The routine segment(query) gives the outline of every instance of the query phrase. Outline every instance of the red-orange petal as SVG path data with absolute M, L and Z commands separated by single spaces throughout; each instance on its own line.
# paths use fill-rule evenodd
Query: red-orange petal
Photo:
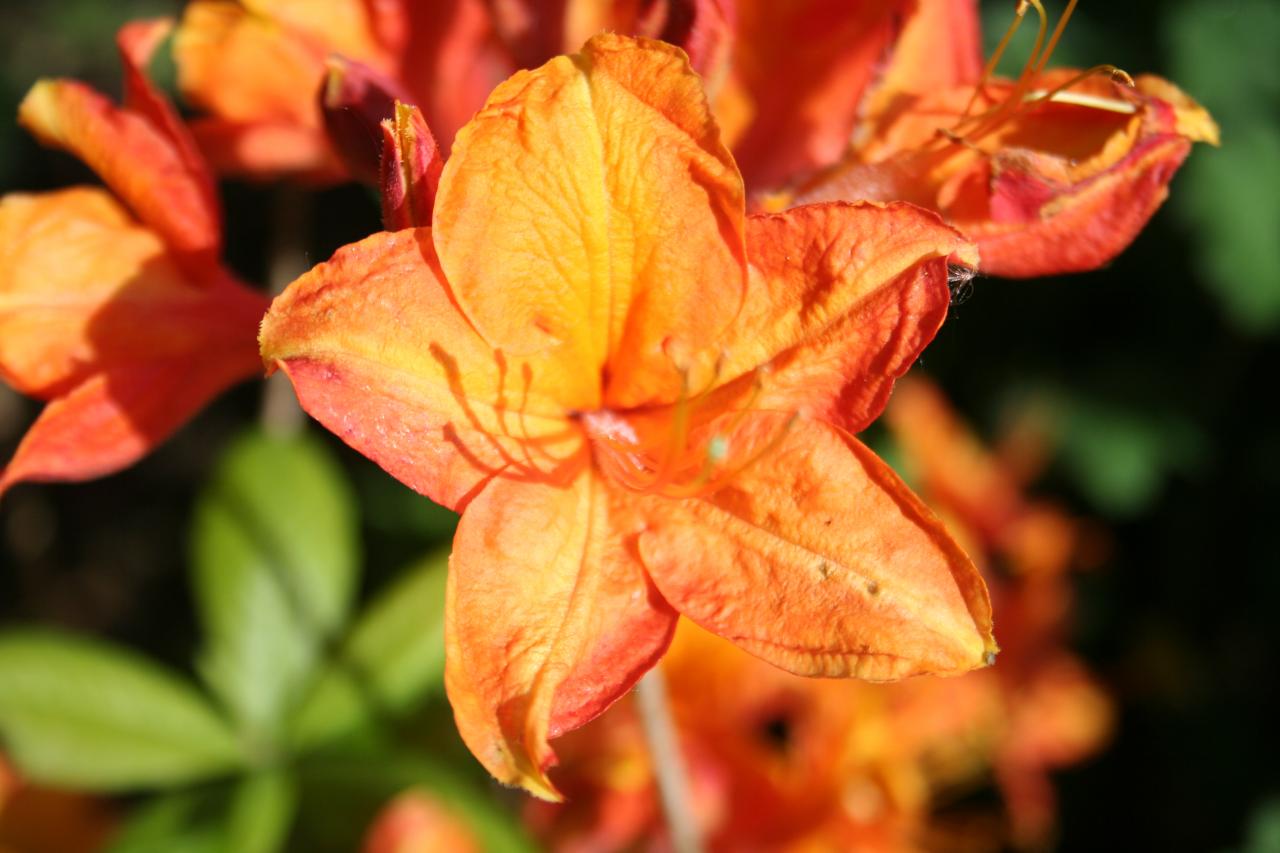
M 956 674 L 989 664 L 995 651 L 989 598 L 981 576 L 938 521 L 885 464 L 849 434 L 825 424 L 801 420 L 788 427 L 783 415 L 750 415 L 728 442 L 757 447 L 776 442 L 774 449 L 709 496 L 681 502 L 651 498 L 644 505 L 646 528 L 638 543 L 645 566 L 664 597 L 681 613 L 765 660 L 797 674 L 887 680 L 919 673 Z
M 558 364 L 506 356 L 484 343 L 458 311 L 439 269 L 428 228 L 380 234 L 343 248 L 290 285 L 271 307 L 261 330 L 262 357 L 269 366 L 281 366 L 292 380 L 303 407 L 320 422 L 406 484 L 444 505 L 459 509 L 479 486 L 495 475 L 536 479 L 554 478 L 581 465 L 581 440 L 566 416 L 574 406 L 575 393 L 588 399 L 595 391 L 594 382 L 574 391 L 580 377 L 560 372 Z
M 548 740 L 593 718 L 624 693 L 666 650 L 675 627 L 676 614 L 650 583 L 634 551 L 634 523 L 627 503 L 591 472 L 585 472 L 566 487 L 496 479 L 469 506 L 460 523 L 450 563 L 446 628 L 446 685 L 460 733 L 472 752 L 498 781 L 517 785 L 542 798 L 559 799 L 545 772 L 556 762 Z
M 68 150 L 89 165 L 144 223 L 158 232 L 195 270 L 215 263 L 220 249 L 219 211 L 213 200 L 207 172 L 192 169 L 186 156 L 170 137 L 168 129 L 154 125 L 146 115 L 117 107 L 109 100 L 83 84 L 68 80 L 40 80 L 19 106 L 19 121 L 43 143 Z
M 742 185 L 731 157 L 720 142 L 698 79 L 679 50 L 658 42 L 605 35 L 593 38 L 575 57 L 558 57 L 535 71 L 519 73 L 495 90 L 484 110 L 460 132 L 443 173 L 434 217 L 436 246 L 453 291 L 466 315 L 493 345 L 515 353 L 552 352 L 578 372 L 605 378 L 604 404 L 617 408 L 674 400 L 680 391 L 682 367 L 697 382 L 710 371 L 709 346 L 738 312 L 745 284 Z
M 897 34 L 900 21 L 909 4 L 904 0 L 736 0 L 736 37 L 732 61 L 736 83 L 744 90 L 753 117 L 744 135 L 733 144 L 734 152 L 748 185 L 754 189 L 783 185 L 792 177 L 836 160 L 845 150 L 859 113 L 864 91 L 875 78 L 878 67 Z
M 129 466 L 152 450 L 225 388 L 257 372 L 259 367 L 251 347 L 238 347 L 238 359 L 211 346 L 207 350 L 115 368 L 104 373 L 96 373 L 48 404 L 26 434 L 6 467 L 0 473 L 0 494 L 19 481 L 78 481 L 104 476 Z M 251 327 L 245 339 L 251 343 Z
M 762 391 L 754 402 L 757 408 L 799 412 L 856 433 L 867 426 L 883 409 L 895 379 L 911 366 L 942 323 L 949 303 L 948 260 L 976 266 L 974 247 L 932 213 L 907 204 L 830 203 L 798 207 L 778 215 L 754 215 L 748 219 L 749 284 L 747 299 L 725 347 L 721 376 L 727 381 L 749 372 Z

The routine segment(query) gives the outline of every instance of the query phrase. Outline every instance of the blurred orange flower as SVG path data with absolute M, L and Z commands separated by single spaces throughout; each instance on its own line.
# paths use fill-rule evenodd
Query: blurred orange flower
M 432 795 L 422 790 L 410 790 L 396 797 L 381 810 L 366 834 L 362 848 L 363 853 L 480 853 L 481 847 L 471 830 Z
M 988 558 L 988 581 L 1002 617 L 997 629 L 1003 653 L 994 667 L 956 679 L 913 679 L 892 685 L 796 678 L 761 662 L 683 619 L 663 665 L 690 778 L 691 809 L 711 850 L 971 850 L 1042 846 L 1050 840 L 1056 813 L 1048 771 L 1078 762 L 1101 748 L 1111 728 L 1112 708 L 1105 691 L 1063 644 L 1071 597 L 1063 574 L 1079 552 L 1078 532 L 1067 518 L 1056 515 L 1066 540 L 1049 536 L 1047 550 L 1027 558 L 1007 531 L 1057 511 L 1025 500 L 1008 468 L 964 429 L 937 390 L 918 378 L 901 382 L 889 409 L 890 424 L 912 469 L 960 539 Z M 664 849 L 665 831 L 644 739 L 631 703 L 620 703 L 600 719 L 558 742 L 562 765 L 551 776 L 569 798 L 564 805 L 529 803 L 525 809 L 529 828 L 558 851 Z M 946 820 L 936 809 L 993 783 L 998 786 L 1008 817 L 978 812 L 963 820 Z M 996 559 L 1010 566 L 1006 571 L 991 570 Z
M 173 110 L 152 87 L 142 69 L 170 25 L 160 21 L 134 23 L 121 30 L 118 39 L 126 71 L 126 104 L 120 108 L 82 84 L 67 80 L 38 81 L 19 108 L 19 120 L 44 143 L 75 153 L 100 175 L 112 192 L 94 187 L 78 187 L 42 194 L 11 194 L 0 200 L 0 375 L 18 391 L 50 401 L 0 476 L 0 492 L 23 480 L 81 480 L 110 473 L 133 463 L 176 429 L 216 394 L 238 380 L 260 372 L 253 335 L 268 302 L 238 281 L 219 264 L 221 234 L 214 180 Z
M 893 381 L 913 362 L 946 315 L 948 258 L 973 263 L 971 247 L 934 215 L 907 205 L 829 204 L 746 218 L 742 182 L 683 53 L 663 43 L 606 35 L 592 39 L 581 53 L 511 77 L 459 134 L 440 181 L 432 227 L 379 234 L 344 249 L 290 286 L 269 311 L 260 337 L 265 360 L 290 375 L 304 409 L 402 481 L 463 514 L 454 543 L 448 595 L 446 683 L 462 737 L 495 777 L 549 798 L 557 795 L 545 774 L 555 757 L 546 741 L 597 716 L 666 651 L 679 612 L 778 666 L 803 674 L 891 679 L 919 672 L 962 672 L 985 664 L 993 653 L 987 595 L 977 572 L 935 519 L 884 463 L 853 437 L 882 410 Z
M 115 817 L 104 802 L 89 796 L 33 785 L 22 779 L 0 754 L 0 853 L 63 853 L 70 851 L 89 853 L 104 849 L 115 827 Z

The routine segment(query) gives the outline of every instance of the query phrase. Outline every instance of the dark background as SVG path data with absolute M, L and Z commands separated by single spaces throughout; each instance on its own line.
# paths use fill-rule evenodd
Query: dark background
M 1053 404 L 1058 453 L 1038 492 L 1107 527 L 1111 544 L 1105 564 L 1079 578 L 1074 643 L 1121 705 L 1117 734 L 1104 754 L 1060 775 L 1062 849 L 1280 850 L 1280 693 L 1275 668 L 1280 572 L 1275 516 L 1280 510 L 1280 434 L 1275 419 L 1280 353 L 1280 68 L 1280 4 L 1269 0 L 1082 3 L 1053 64 L 1087 66 L 1103 62 L 1166 75 L 1208 106 L 1223 128 L 1222 149 L 1197 148 L 1172 185 L 1172 197 L 1133 247 L 1107 269 L 1083 275 L 1023 282 L 979 279 L 969 300 L 958 306 L 919 368 L 938 379 L 967 418 L 989 437 L 1012 402 L 1034 395 Z M 257 412 L 261 388 L 249 384 L 224 397 L 142 463 L 119 475 L 77 486 L 21 485 L 0 503 L 0 623 L 37 622 L 92 632 L 131 644 L 176 666 L 187 666 L 196 640 L 185 572 L 185 536 L 193 496 L 223 445 Z M 161 0 L 6 2 L 0 12 L 0 190 L 38 190 L 94 180 L 72 157 L 40 150 L 12 122 L 18 100 L 38 75 L 74 76 L 117 92 L 113 30 L 130 16 L 175 12 L 178 4 Z M 449 518 L 423 511 L 420 501 L 334 441 L 358 488 L 363 513 L 370 585 L 425 545 L 448 536 Z M 251 281 L 262 281 L 276 190 L 232 184 L 225 188 L 230 263 Z M 312 195 L 309 262 L 378 227 L 375 199 L 361 188 L 345 188 Z M 39 406 L 0 388 L 0 459 L 8 457 Z M 986 3 L 988 39 L 1003 31 L 1012 2 Z

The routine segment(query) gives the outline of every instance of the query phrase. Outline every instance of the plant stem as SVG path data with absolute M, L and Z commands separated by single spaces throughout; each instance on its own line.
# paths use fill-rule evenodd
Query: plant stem
M 271 225 L 272 229 L 268 260 L 267 283 L 272 297 L 282 292 L 286 286 L 308 268 L 306 253 L 306 239 L 311 217 L 311 200 L 305 192 L 286 184 L 275 189 Z M 267 379 L 264 389 L 260 416 L 263 427 L 267 432 L 278 437 L 294 436 L 304 428 L 305 419 L 288 378 L 280 371 Z
M 687 772 L 678 742 L 667 693 L 665 679 L 660 667 L 654 667 L 639 682 L 636 688 L 637 707 L 649 748 L 656 781 L 675 853 L 701 853 L 702 849 L 699 827 L 690 807 Z

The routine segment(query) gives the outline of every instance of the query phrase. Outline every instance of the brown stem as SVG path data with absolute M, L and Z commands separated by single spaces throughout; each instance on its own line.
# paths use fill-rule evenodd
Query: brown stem
M 292 281 L 307 270 L 306 239 L 310 224 L 311 200 L 306 192 L 287 184 L 283 184 L 275 190 L 271 225 L 272 229 L 268 260 L 267 281 L 272 296 L 278 295 Z M 260 416 L 263 427 L 270 434 L 281 437 L 294 435 L 301 431 L 305 423 L 304 415 L 298 403 L 290 382 L 283 372 L 278 372 L 267 379 L 264 389 Z

